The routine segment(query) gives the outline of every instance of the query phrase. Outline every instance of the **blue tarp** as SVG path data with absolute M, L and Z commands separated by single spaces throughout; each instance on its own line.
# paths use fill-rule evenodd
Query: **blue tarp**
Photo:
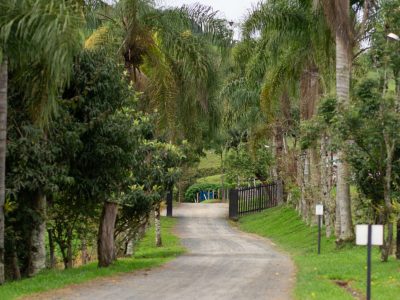
M 214 199 L 215 196 L 215 192 L 213 191 L 200 191 L 199 194 L 199 201 L 209 200 L 210 199 Z

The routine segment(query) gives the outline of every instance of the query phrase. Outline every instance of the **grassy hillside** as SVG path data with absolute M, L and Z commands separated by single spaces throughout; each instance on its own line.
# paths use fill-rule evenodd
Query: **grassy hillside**
M 365 299 L 366 279 L 366 248 L 358 246 L 348 246 L 340 250 L 336 249 L 334 239 L 322 239 L 321 255 L 317 255 L 317 227 L 309 227 L 304 224 L 293 209 L 285 207 L 278 207 L 256 214 L 243 217 L 239 220 L 239 226 L 242 230 L 254 233 L 269 238 L 285 250 L 291 254 L 298 268 L 297 281 L 294 293 L 296 299 L 319 299 L 324 300 Z M 379 251 L 375 246 L 372 257 L 372 298 L 376 300 L 399 299 L 400 287 L 400 262 L 393 258 L 387 263 L 380 262 Z
M 205 183 L 220 184 L 221 182 L 221 174 L 218 174 L 216 175 L 209 176 L 207 177 L 200 178 L 195 182 L 200 183 Z
M 154 242 L 155 238 L 154 233 L 154 229 L 150 228 L 146 235 L 137 248 L 134 258 L 127 258 L 119 259 L 115 264 L 108 268 L 104 268 L 98 269 L 96 261 L 87 265 L 67 270 L 47 270 L 42 272 L 34 278 L 8 283 L 0 287 L 0 300 L 7 300 L 16 299 L 22 296 L 64 287 L 68 285 L 82 283 L 96 278 L 114 275 L 116 274 L 132 272 L 136 270 L 149 268 L 158 266 L 174 258 L 178 255 L 183 253 L 184 249 L 180 244 L 180 240 L 171 232 L 177 220 L 169 218 L 163 218 L 162 223 L 163 247 L 155 247 Z
M 221 158 L 219 154 L 217 154 L 213 151 L 206 151 L 206 156 L 201 158 L 198 168 L 200 169 L 215 168 L 220 168 L 221 166 Z

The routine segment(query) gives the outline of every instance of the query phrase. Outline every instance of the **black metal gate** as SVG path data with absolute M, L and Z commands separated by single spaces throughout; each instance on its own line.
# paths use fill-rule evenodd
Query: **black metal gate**
M 279 205 L 282 201 L 283 195 L 283 188 L 281 180 L 273 183 L 264 185 L 260 185 L 253 187 L 243 187 L 236 189 L 231 189 L 229 192 L 229 219 L 236 219 L 240 216 L 248 213 L 257 212 Z

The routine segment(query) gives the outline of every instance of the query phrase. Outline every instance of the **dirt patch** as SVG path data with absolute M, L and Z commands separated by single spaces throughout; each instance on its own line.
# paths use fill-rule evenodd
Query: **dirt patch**
M 348 281 L 337 280 L 333 280 L 334 283 L 348 292 L 354 297 L 354 299 L 360 300 L 364 300 L 365 298 L 365 296 L 359 291 L 351 287 L 350 282 Z

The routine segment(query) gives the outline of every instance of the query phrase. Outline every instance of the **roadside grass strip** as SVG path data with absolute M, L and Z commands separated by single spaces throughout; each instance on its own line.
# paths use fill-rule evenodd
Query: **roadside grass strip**
M 35 277 L 7 283 L 0 287 L 0 300 L 10 300 L 37 293 L 65 287 L 69 285 L 83 283 L 98 278 L 120 274 L 159 266 L 184 253 L 185 249 L 181 246 L 179 238 L 173 234 L 173 229 L 176 223 L 176 219 L 166 218 L 161 219 L 162 225 L 162 231 L 163 247 L 155 247 L 155 236 L 153 227 L 148 230 L 145 236 L 140 242 L 136 248 L 135 254 L 133 258 L 121 258 L 111 266 L 107 268 L 97 268 L 97 262 L 93 262 L 83 266 L 67 270 L 44 270 Z
M 281 248 L 291 255 L 297 266 L 297 278 L 294 293 L 295 299 L 317 299 L 326 300 L 365 299 L 366 281 L 366 247 L 348 245 L 340 249 L 336 248 L 334 238 L 327 239 L 323 236 L 321 242 L 321 254 L 317 255 L 317 226 L 308 226 L 301 220 L 296 211 L 284 206 L 269 209 L 257 214 L 247 215 L 240 218 L 238 224 L 241 230 L 269 238 Z M 373 247 L 372 258 L 372 299 L 377 300 L 400 299 L 400 262 L 392 256 L 386 264 L 380 261 L 379 247 Z M 323 234 L 326 234 L 323 227 Z

